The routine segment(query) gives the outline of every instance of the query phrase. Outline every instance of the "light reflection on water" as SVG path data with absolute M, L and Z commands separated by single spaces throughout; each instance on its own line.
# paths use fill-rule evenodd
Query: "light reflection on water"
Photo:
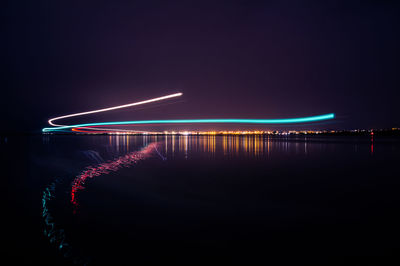
M 270 139 L 262 136 L 216 136 L 212 135 L 206 136 L 170 136 L 163 136 L 164 142 L 164 151 L 166 155 L 173 157 L 178 154 L 182 154 L 187 159 L 190 154 L 197 153 L 203 153 L 209 156 L 214 156 L 216 152 L 221 152 L 225 155 L 233 156 L 238 156 L 246 154 L 248 156 L 258 156 L 265 153 L 270 144 Z M 153 137 L 156 141 L 157 141 L 157 137 Z
M 76 197 L 79 191 L 85 189 L 85 184 L 88 180 L 93 178 L 97 176 L 109 174 L 111 172 L 115 172 L 125 167 L 129 167 L 135 164 L 141 160 L 145 159 L 153 152 L 157 149 L 158 143 L 154 142 L 147 145 L 139 151 L 128 153 L 115 159 L 111 161 L 104 162 L 97 165 L 87 167 L 76 177 L 72 183 L 71 196 L 71 202 L 76 209 L 79 205 Z M 125 139 L 129 141 L 129 138 Z M 74 209 L 74 213 L 77 211 Z
M 99 176 L 108 174 L 117 171 L 122 168 L 131 166 L 142 160 L 146 159 L 151 153 L 155 152 L 159 153 L 157 149 L 158 142 L 149 143 L 147 138 L 143 138 L 144 148 L 138 151 L 133 152 L 129 152 L 129 137 L 118 138 L 109 138 L 110 145 L 115 147 L 118 154 L 122 149 L 125 153 L 125 155 L 106 162 L 102 162 L 94 165 L 88 166 L 80 173 L 75 177 L 70 186 L 71 191 L 70 194 L 71 195 L 70 202 L 73 206 L 73 214 L 76 214 L 76 211 L 79 206 L 77 199 L 77 193 L 84 190 L 88 180 Z M 57 195 L 56 190 L 63 181 L 61 178 L 56 178 L 56 180 L 46 187 L 42 196 L 42 216 L 44 224 L 43 232 L 51 244 L 56 246 L 63 256 L 74 264 L 79 264 L 86 265 L 90 262 L 90 258 L 81 254 L 77 254 L 74 248 L 67 241 L 67 237 L 64 229 L 59 226 L 52 213 L 53 208 L 51 206 L 53 205 Z M 86 154 L 91 154 L 95 153 L 99 156 L 97 152 L 94 151 L 90 151 Z M 44 143 L 48 143 L 49 139 L 44 139 Z M 97 158 L 93 161 L 99 162 Z M 164 159 L 161 154 L 160 155 L 162 159 Z
M 373 139 L 369 140 L 354 140 L 354 142 L 344 141 L 338 139 L 327 142 L 325 140 L 311 137 L 277 137 L 258 135 L 244 135 L 242 136 L 234 135 L 214 136 L 216 135 L 204 136 L 169 136 L 163 136 L 163 151 L 167 157 L 183 156 L 186 159 L 195 154 L 201 154 L 212 158 L 216 156 L 255 158 L 269 157 L 273 154 L 310 155 L 310 153 L 315 154 L 323 152 L 327 150 L 346 149 L 350 147 L 349 143 L 353 144 L 355 148 L 354 152 L 360 152 L 365 153 L 366 150 L 371 156 L 374 151 L 373 145 L 374 145 Z
M 268 157 L 274 154 L 280 154 L 284 153 L 300 155 L 308 155 L 327 151 L 325 150 L 348 149 L 353 146 L 351 152 L 356 153 L 368 151 L 369 155 L 374 155 L 374 138 L 339 138 L 331 137 L 325 138 L 310 136 L 293 137 L 261 135 L 218 135 L 196 136 L 174 135 L 154 136 L 111 135 L 107 136 L 92 136 L 100 143 L 104 143 L 104 139 L 107 139 L 107 148 L 111 158 L 131 152 L 140 147 L 146 146 L 151 142 L 161 142 L 160 151 L 167 157 L 173 158 L 176 156 L 182 156 L 186 159 L 190 159 L 193 154 L 202 154 L 211 158 L 218 156 L 236 157 L 255 158 Z M 43 137 L 43 144 L 51 144 L 49 137 Z
M 72 181 L 68 188 L 71 196 L 70 202 L 53 202 L 58 200 L 55 193 L 59 187 L 59 179 L 51 183 L 43 193 L 43 199 L 42 214 L 45 225 L 44 232 L 51 242 L 57 245 L 59 250 L 67 254 L 71 248 L 66 240 L 68 232 L 58 226 L 51 212 L 55 205 L 62 207 L 62 204 L 78 204 L 74 197 L 76 192 L 84 189 L 85 181 L 94 176 L 107 174 L 111 171 L 117 171 L 121 168 L 136 162 L 141 158 L 148 158 L 151 150 L 151 155 L 162 160 L 195 160 L 200 157 L 205 157 L 217 161 L 221 158 L 259 159 L 266 160 L 275 156 L 289 156 L 289 159 L 293 159 L 297 156 L 318 156 L 322 155 L 326 157 L 332 154 L 339 156 L 352 154 L 353 159 L 360 154 L 371 156 L 376 154 L 386 146 L 374 143 L 374 139 L 356 138 L 351 139 L 341 138 L 289 137 L 279 137 L 259 135 L 245 135 L 241 136 L 231 135 L 217 136 L 213 135 L 205 136 L 180 136 L 174 135 L 152 136 L 109 135 L 111 136 L 99 136 L 87 137 L 70 136 L 71 139 L 87 138 L 83 142 L 88 146 L 83 152 L 91 162 L 87 164 L 93 166 L 89 172 L 81 169 L 79 174 L 69 180 L 62 179 L 64 184 Z M 56 145 L 53 141 L 57 141 L 57 136 L 52 137 L 47 136 L 42 139 L 43 146 Z M 104 161 L 99 163 L 99 158 Z M 385 148 L 394 147 L 389 145 Z M 141 151 L 143 156 L 139 157 Z M 144 147 L 148 149 L 140 150 Z

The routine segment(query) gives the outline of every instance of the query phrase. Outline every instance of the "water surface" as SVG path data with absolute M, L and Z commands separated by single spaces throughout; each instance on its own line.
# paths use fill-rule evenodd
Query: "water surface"
M 8 223 L 9 254 L 17 261 L 36 261 L 54 264 L 114 264 L 142 262 L 237 262 L 262 261 L 267 263 L 276 258 L 283 259 L 299 258 L 306 261 L 318 257 L 326 259 L 349 257 L 361 263 L 375 257 L 395 258 L 399 250 L 398 207 L 400 203 L 398 169 L 400 150 L 400 139 L 360 137 L 330 137 L 309 136 L 293 137 L 247 136 L 49 136 L 12 137 L 0 142 L 7 184 L 5 219 Z

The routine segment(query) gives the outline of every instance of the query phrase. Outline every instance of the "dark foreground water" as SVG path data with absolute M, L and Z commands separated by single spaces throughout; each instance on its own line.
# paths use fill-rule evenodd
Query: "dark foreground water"
M 263 262 L 294 260 L 298 263 L 316 262 L 322 264 L 337 262 L 350 265 L 375 263 L 385 259 L 396 260 L 400 250 L 400 174 L 400 140 L 387 138 L 351 137 L 326 137 L 206 136 L 202 137 L 82 136 L 34 136 L 0 138 L 3 198 L 2 219 L 3 224 L 2 253 L 12 258 L 14 264 L 104 264 L 109 265 L 163 263 L 177 262 L 187 264 L 202 263 Z

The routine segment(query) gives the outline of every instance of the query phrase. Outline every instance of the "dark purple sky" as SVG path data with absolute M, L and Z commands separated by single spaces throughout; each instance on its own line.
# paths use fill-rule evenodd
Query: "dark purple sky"
M 308 127 L 345 128 L 400 127 L 399 99 L 396 94 L 399 89 L 399 1 L 263 1 L 175 1 L 158 1 L 92 1 L 10 1 L 1 7 L 2 25 L 1 33 L 2 68 L 1 111 L 3 115 L 1 130 L 41 130 L 49 117 L 127 103 L 180 91 L 184 93 L 183 99 L 172 104 L 138 111 L 133 109 L 104 116 L 93 116 L 93 122 L 114 120 L 180 118 L 277 118 L 306 116 L 334 112 L 339 118 L 333 123 Z

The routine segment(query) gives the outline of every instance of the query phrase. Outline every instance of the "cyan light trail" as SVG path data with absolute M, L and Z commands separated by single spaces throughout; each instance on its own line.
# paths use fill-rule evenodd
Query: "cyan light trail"
M 180 124 L 207 123 L 252 124 L 288 124 L 301 123 L 314 122 L 332 119 L 336 116 L 333 113 L 315 116 L 296 118 L 272 119 L 189 119 L 157 120 L 143 120 L 129 121 L 111 122 L 91 123 L 72 125 L 65 125 L 55 124 L 54 121 L 67 118 L 109 111 L 124 108 L 165 100 L 183 95 L 181 92 L 168 95 L 159 97 L 133 103 L 100 109 L 90 111 L 71 114 L 57 117 L 49 119 L 48 122 L 54 128 L 43 128 L 42 132 L 60 132 L 65 131 L 70 132 L 70 130 L 79 132 L 80 131 L 76 128 L 93 130 L 94 133 L 106 130 L 109 131 L 129 131 L 122 129 L 97 128 L 95 127 L 122 125 L 131 125 L 154 124 Z
M 154 124 L 186 124 L 201 123 L 205 124 L 209 123 L 236 124 L 289 124 L 302 123 L 322 121 L 331 119 L 335 118 L 335 114 L 332 113 L 322 115 L 306 117 L 294 118 L 272 119 L 184 119 L 162 120 L 146 120 L 128 121 L 110 122 L 90 123 L 65 126 L 50 128 L 43 128 L 42 131 L 45 132 L 51 132 L 68 129 L 77 128 L 99 126 L 122 125 L 131 125 Z

